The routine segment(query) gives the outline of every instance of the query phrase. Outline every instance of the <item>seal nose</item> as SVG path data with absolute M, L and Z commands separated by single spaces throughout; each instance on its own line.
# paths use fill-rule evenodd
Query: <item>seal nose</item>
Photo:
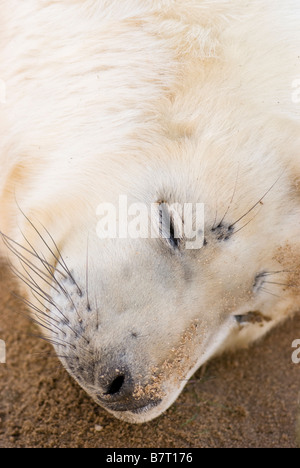
M 100 390 L 97 394 L 97 400 L 102 404 L 108 407 L 118 410 L 117 408 L 123 408 L 124 405 L 129 406 L 133 398 L 134 388 L 134 382 L 128 367 L 124 366 L 120 367 L 112 366 L 110 368 L 106 368 L 98 377 L 98 385 Z
M 113 366 L 110 368 L 98 375 L 98 386 L 99 390 L 96 395 L 97 400 L 100 405 L 112 411 L 122 412 L 129 411 L 133 412 L 149 405 L 154 406 L 160 402 L 154 400 L 151 396 L 145 397 L 139 397 L 135 391 L 137 382 L 135 382 L 131 372 L 127 366 L 118 367 Z

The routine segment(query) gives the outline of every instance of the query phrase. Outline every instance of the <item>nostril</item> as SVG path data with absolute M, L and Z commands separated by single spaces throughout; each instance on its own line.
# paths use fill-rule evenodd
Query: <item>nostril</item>
M 103 366 L 99 366 L 98 375 L 97 374 L 95 380 L 98 390 L 96 395 L 97 401 L 106 405 L 115 405 L 126 402 L 133 398 L 133 395 L 135 387 L 134 380 L 132 376 L 131 371 L 125 363 L 120 362 L 122 359 L 118 359 L 117 363 L 110 358 L 110 365 Z
M 113 381 L 109 387 L 108 392 L 107 390 L 106 395 L 115 395 L 120 392 L 120 391 L 122 388 L 125 381 L 125 376 L 123 375 L 118 375 Z

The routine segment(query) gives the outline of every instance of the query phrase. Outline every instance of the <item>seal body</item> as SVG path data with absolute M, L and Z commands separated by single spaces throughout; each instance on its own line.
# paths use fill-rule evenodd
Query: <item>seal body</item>
M 172 404 L 196 369 L 216 354 L 230 348 L 248 345 L 299 308 L 300 246 L 300 30 L 300 6 L 297 0 L 214 1 L 190 0 L 117 1 L 73 0 L 62 2 L 0 0 L 0 73 L 1 87 L 0 122 L 0 227 L 3 239 L 2 254 L 8 256 L 33 316 L 53 345 L 67 370 L 96 401 L 119 418 L 132 422 L 144 422 L 160 415 Z M 140 202 L 147 208 L 163 205 L 173 226 L 165 237 L 158 215 L 156 219 L 158 236 L 100 236 L 105 224 L 99 224 L 99 206 L 116 206 L 124 195 L 129 207 Z M 202 248 L 186 249 L 190 228 L 179 207 L 185 204 L 204 204 L 205 212 Z M 174 224 L 185 226 L 184 234 L 176 237 Z

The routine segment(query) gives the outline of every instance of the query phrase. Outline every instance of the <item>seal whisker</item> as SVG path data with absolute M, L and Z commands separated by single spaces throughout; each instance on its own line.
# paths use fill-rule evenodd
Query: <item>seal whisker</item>
M 4 243 L 9 250 L 14 254 L 18 256 L 21 256 L 29 262 L 31 263 L 30 261 L 16 250 L 17 249 L 13 247 L 8 243 L 10 242 L 17 246 L 23 250 L 39 260 L 43 265 L 44 267 L 46 263 L 49 267 L 53 268 L 53 266 L 48 262 L 44 260 L 37 254 L 31 251 L 27 248 L 11 238 L 6 235 L 2 232 L 0 232 L 0 234 Z M 68 277 L 62 271 L 55 267 L 55 271 L 59 273 L 65 280 Z M 37 268 L 34 264 L 32 264 L 38 271 L 43 272 Z
M 264 284 L 269 284 L 283 286 L 292 286 L 288 283 L 282 283 L 271 281 L 265 281 Z
M 30 315 L 22 312 L 17 312 L 20 314 L 24 316 L 30 321 L 43 328 L 49 331 L 53 334 L 57 336 L 59 336 L 59 333 L 51 328 L 53 325 L 42 319 L 37 319 Z M 60 332 L 62 331 L 60 330 L 59 330 Z
M 51 276 L 53 280 L 59 288 L 63 294 L 67 297 L 69 297 L 69 295 L 67 291 L 62 285 L 60 281 L 56 278 L 55 273 L 51 271 L 51 267 L 53 270 L 54 268 L 49 266 L 46 264 L 45 263 L 45 267 Z M 51 285 L 53 289 L 57 291 L 54 287 L 55 286 Z M 60 293 L 59 290 L 58 293 Z
M 60 283 L 55 276 L 56 267 L 48 265 L 48 263 L 46 260 L 44 255 L 42 254 L 40 255 L 42 255 L 44 259 L 42 262 L 45 268 L 48 272 L 53 281 L 57 284 L 61 291 L 66 295 L 67 295 L 67 292 Z M 21 230 L 21 232 L 25 240 L 36 255 L 39 256 L 38 252 L 35 249 L 22 232 Z M 60 293 L 53 285 L 53 283 L 46 283 L 53 289 L 60 294 Z
M 85 348 L 80 345 L 72 343 L 69 342 L 58 337 L 55 337 L 55 339 L 53 339 L 43 335 L 29 334 L 29 336 L 35 337 L 43 340 L 49 342 L 49 343 L 54 345 L 66 347 L 69 346 L 75 350 L 76 352 L 78 348 L 88 353 L 93 356 L 93 354 L 89 349 Z
M 23 262 L 20 262 L 21 266 L 24 270 L 28 276 L 34 284 L 35 286 L 41 288 L 38 285 L 38 284 L 34 279 L 30 273 L 25 267 L 22 263 Z M 53 284 L 53 283 L 48 282 L 46 279 L 42 278 L 39 276 L 44 282 L 59 294 L 60 294 L 59 290 L 54 287 Z
M 96 316 L 96 329 L 98 330 L 100 325 L 99 318 L 99 313 L 98 302 L 97 295 L 95 295 L 95 300 Z
M 28 285 L 31 290 L 32 294 L 35 293 L 42 298 L 47 302 L 53 306 L 61 315 L 63 318 L 67 320 L 67 319 L 56 303 L 53 300 L 47 293 L 43 292 L 43 294 L 37 291 L 29 285 Z M 25 284 L 27 284 L 26 281 Z
M 300 285 L 291 283 L 283 283 L 275 282 L 265 281 L 265 284 L 277 285 L 290 288 L 300 288 Z
M 76 312 L 78 317 L 79 323 L 83 322 L 82 321 L 82 319 L 74 302 L 71 296 L 67 290 L 68 289 L 63 288 L 63 287 L 56 279 L 54 275 L 54 279 L 58 285 L 61 289 L 66 298 L 67 298 Z
M 238 168 L 236 178 L 233 194 L 226 211 L 224 215 L 219 224 L 219 226 L 222 226 L 223 222 L 224 222 L 227 215 L 229 211 L 231 206 L 232 206 L 233 201 L 236 194 L 238 180 L 240 168 L 240 164 L 238 164 Z
M 60 358 L 58 359 L 72 360 L 73 358 L 64 354 L 58 354 L 54 351 L 46 351 L 44 352 L 37 352 L 31 353 L 28 355 L 30 358 L 34 358 L 47 357 L 55 359 Z
M 66 336 L 66 333 L 57 324 L 61 323 L 53 317 L 42 310 L 40 309 L 27 299 L 23 298 L 17 294 L 13 293 L 11 294 L 15 296 L 15 297 L 27 306 L 33 310 L 40 316 L 46 317 L 48 319 L 43 319 L 45 323 L 46 323 L 50 326 L 53 326 Z M 65 325 L 69 327 L 73 333 L 77 335 L 77 334 L 74 329 L 67 324 L 69 323 L 65 323 Z M 35 321 L 35 323 L 39 324 L 39 322 Z M 49 329 L 50 331 L 53 329 Z
M 40 335 L 29 333 L 28 336 L 37 338 L 47 342 L 53 345 L 62 346 L 66 348 L 68 344 L 69 345 L 75 349 L 77 348 L 71 343 L 64 342 L 61 340 L 62 341 L 57 341 L 60 339 L 51 339 L 51 338 Z
M 70 325 L 69 319 L 66 317 L 60 309 L 58 309 L 59 314 L 63 317 L 64 324 L 77 336 L 78 336 L 76 332 Z M 38 299 L 33 291 L 32 292 L 32 293 L 36 300 L 40 303 L 42 307 L 45 307 L 45 305 Z M 49 312 L 50 314 L 50 310 L 46 308 L 46 311 L 48 311 L 48 315 L 50 318 Z M 59 323 L 59 321 L 56 322 Z
M 50 309 L 46 307 L 44 303 L 42 303 L 42 301 L 37 297 L 33 291 L 32 292 L 31 290 L 32 294 L 37 302 L 39 302 L 40 305 L 49 313 L 50 313 Z
M 54 276 L 54 279 L 57 284 L 58 285 L 65 296 L 70 302 L 72 306 L 75 310 L 77 313 L 80 322 L 82 320 L 80 316 L 76 306 L 72 298 L 69 293 L 60 283 Z
M 280 296 L 273 293 L 268 290 L 268 289 L 261 287 L 261 290 L 275 297 L 279 298 Z
M 284 273 L 295 273 L 296 270 L 279 270 L 281 271 L 270 272 L 266 272 L 261 275 L 263 276 L 271 276 Z
M 82 291 L 71 272 L 66 263 L 62 255 L 60 250 L 57 245 L 53 237 L 46 227 L 39 221 L 39 222 L 53 243 L 54 246 L 58 254 L 60 261 L 61 259 L 62 265 L 59 260 L 58 262 L 60 265 L 65 267 L 65 271 L 67 272 L 69 277 L 73 283 L 74 284 L 76 285 L 78 293 L 81 298 L 82 294 Z
M 87 244 L 86 261 L 86 286 L 87 304 L 87 308 L 90 312 L 91 311 L 91 307 L 89 299 L 89 280 L 88 276 L 89 262 L 89 236 L 87 239 Z
M 259 214 L 261 210 L 259 210 L 248 222 L 239 229 L 235 231 L 233 231 L 231 235 L 235 235 L 240 232 L 250 224 Z
M 30 308 L 39 314 L 47 317 L 48 319 L 57 324 L 61 323 L 53 317 L 48 314 L 40 309 L 31 302 L 28 300 L 24 298 L 13 292 L 12 291 L 12 295 L 18 299 L 19 301 L 23 302 L 26 306 Z
M 37 284 L 34 280 L 31 280 L 23 275 L 18 269 L 13 266 L 14 265 L 10 263 L 9 262 L 8 267 L 14 276 L 18 277 L 21 281 L 27 285 L 32 285 L 30 286 L 36 287 L 41 290 Z
M 55 358 L 59 358 L 70 359 L 70 360 L 74 359 L 73 357 L 68 355 L 62 354 L 58 354 L 52 349 L 53 350 L 41 351 L 31 352 L 29 356 L 35 357 L 35 356 L 39 357 L 40 356 L 49 356 Z
M 29 287 L 31 291 L 33 291 L 45 300 L 52 305 L 57 308 L 57 306 L 49 295 L 38 286 L 38 288 L 40 291 L 41 292 L 37 291 L 30 281 L 30 280 L 24 278 L 24 275 L 20 274 L 12 265 L 11 268 L 12 269 L 14 274 L 25 284 Z
M 41 258 L 42 254 L 40 256 L 37 251 L 24 234 L 20 228 L 20 231 L 24 239 L 29 246 L 38 258 L 39 256 L 40 258 L 42 263 L 49 273 L 52 278 L 54 276 L 55 267 L 51 265 L 51 267 L 47 265 L 47 262 L 45 257 L 43 254 L 43 260 L 42 257 Z M 52 273 L 51 269 L 53 269 L 54 270 Z
M 51 235 L 50 234 L 42 224 L 43 223 L 40 223 L 47 233 L 51 239 L 54 244 L 57 251 L 58 251 L 59 257 L 55 254 L 40 232 L 34 224 L 24 212 L 16 201 L 18 207 L 20 211 L 30 225 L 36 233 L 51 254 L 57 262 L 63 269 L 74 283 L 78 286 L 71 273 L 65 262 L 60 254 L 59 250 Z
M 9 266 L 9 267 L 14 275 L 17 277 L 33 291 L 34 291 L 45 299 L 47 295 L 49 301 L 50 296 L 39 287 L 38 285 L 36 286 L 27 278 L 21 273 L 12 265 Z M 38 293 L 35 288 L 37 288 L 41 293 L 42 294 Z
M 28 301 L 27 302 L 20 297 L 18 295 L 14 294 L 17 299 L 23 302 L 26 306 L 32 308 L 30 309 L 35 310 L 38 315 L 34 314 L 35 316 L 34 318 L 32 314 L 29 314 L 22 311 L 16 311 L 18 314 L 23 316 L 28 320 L 33 323 L 34 323 L 56 335 L 59 336 L 59 332 L 64 334 L 63 330 L 56 325 L 52 323 L 51 322 L 51 317 L 46 314 L 42 311 L 35 307 Z M 58 332 L 52 329 L 54 328 L 58 329 Z M 46 320 L 43 316 L 47 316 Z
M 218 209 L 216 206 L 216 209 L 214 221 L 212 228 L 213 231 L 216 229 L 217 225 L 216 226 L 218 214 Z
M 272 190 L 282 177 L 282 173 L 278 178 L 272 185 L 264 195 L 259 199 L 257 203 L 256 203 L 242 216 L 232 224 L 230 226 L 231 229 L 239 222 L 243 219 L 250 213 L 259 205 L 262 203 L 262 202 L 266 197 Z
M 37 275 L 41 274 L 42 275 L 48 279 L 51 279 L 46 273 L 41 270 L 29 260 L 20 253 L 13 247 L 10 245 L 8 241 L 4 238 L 3 237 L 3 242 L 10 252 L 14 254 L 19 260 L 20 261 L 26 265 Z

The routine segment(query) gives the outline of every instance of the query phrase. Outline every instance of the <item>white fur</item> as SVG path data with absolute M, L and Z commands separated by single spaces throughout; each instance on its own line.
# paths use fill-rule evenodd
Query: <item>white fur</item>
M 92 313 L 88 316 L 80 298 L 72 293 L 83 322 L 90 322 L 86 331 L 94 351 L 101 360 L 101 351 L 123 343 L 127 353 L 144 366 L 141 384 L 151 381 L 151 371 L 172 358 L 172 352 L 192 322 L 200 321 L 187 357 L 182 358 L 185 379 L 215 353 L 231 346 L 243 345 L 259 337 L 299 306 L 298 289 L 277 285 L 255 294 L 252 290 L 255 277 L 261 272 L 299 268 L 300 200 L 300 105 L 295 98 L 294 82 L 300 78 L 300 8 L 298 0 L 161 0 L 67 0 L 63 1 L 1 0 L 0 5 L 0 78 L 6 89 L 6 100 L 0 106 L 0 230 L 28 249 L 28 242 L 52 264 L 54 258 L 23 213 L 43 230 L 41 223 L 51 233 L 78 282 L 84 290 L 86 269 L 86 244 L 89 237 L 89 273 Z M 162 253 L 160 242 L 100 241 L 96 236 L 96 210 L 100 202 L 116 202 L 121 193 L 133 200 L 151 204 L 163 196 L 170 202 L 201 202 L 206 204 L 207 247 L 178 261 Z M 139 415 L 123 413 L 116 416 L 135 422 L 142 422 L 157 416 L 171 404 L 183 387 L 184 378 L 169 375 L 162 378 L 161 387 L 166 395 L 161 405 Z M 226 243 L 217 241 L 211 228 L 227 211 L 226 222 L 234 223 L 262 198 L 261 203 L 236 225 L 241 230 Z M 263 326 L 250 324 L 239 328 L 232 316 L 258 310 L 271 321 Z M 126 336 L 133 326 L 145 338 L 136 345 L 128 344 Z M 68 305 L 37 280 L 39 285 L 54 297 L 67 314 Z M 93 330 L 100 303 L 102 332 Z M 288 259 L 280 263 L 278 253 L 280 247 L 286 249 Z M 94 397 L 96 387 L 79 382 Z M 287 283 L 286 273 L 281 273 L 274 282 Z M 78 315 L 73 314 L 70 320 L 75 328 L 78 324 Z M 36 299 L 28 289 L 26 295 L 37 306 Z M 19 269 L 19 263 L 12 254 L 11 260 Z M 34 261 L 28 252 L 23 250 L 24 255 Z M 127 267 L 129 278 L 123 272 Z

